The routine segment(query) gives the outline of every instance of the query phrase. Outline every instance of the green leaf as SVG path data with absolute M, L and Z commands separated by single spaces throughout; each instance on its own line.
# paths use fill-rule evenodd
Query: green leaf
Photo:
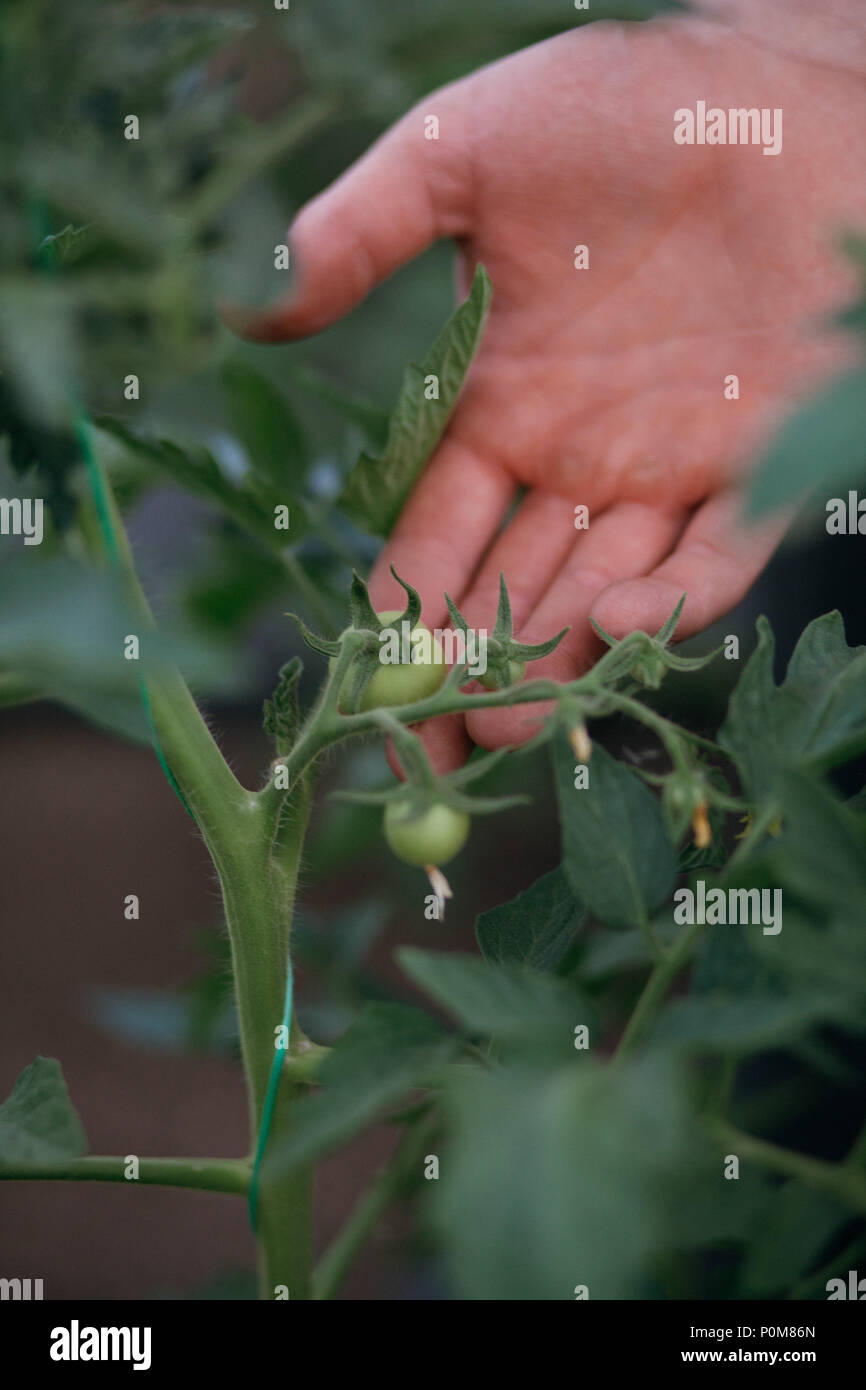
M 197 444 L 184 447 L 165 439 L 155 441 L 139 436 L 115 419 L 101 415 L 97 421 L 98 428 L 122 443 L 134 455 L 143 459 L 191 493 L 207 501 L 231 517 L 265 544 L 271 551 L 284 549 L 288 542 L 294 543 L 307 529 L 307 517 L 298 504 L 290 507 L 290 531 L 277 531 L 274 524 L 276 506 L 287 505 L 286 492 L 250 473 L 237 486 L 228 479 L 209 450 Z
M 803 633 L 792 656 L 783 685 L 776 687 L 773 677 L 774 639 L 767 619 L 758 619 L 758 643 L 730 698 L 727 716 L 719 734 L 719 743 L 734 756 L 749 796 L 756 802 L 770 803 L 777 795 L 777 781 L 787 768 L 797 765 L 823 770 L 833 766 L 866 746 L 866 647 L 851 648 L 846 645 L 842 618 L 836 611 L 812 621 Z
M 298 695 L 298 685 L 304 666 L 298 657 L 294 657 L 280 669 L 278 684 L 271 700 L 265 700 L 263 710 L 263 731 L 274 739 L 278 754 L 282 756 L 288 753 L 294 745 L 301 719 Z
M 308 458 L 304 433 L 284 397 L 268 379 L 243 362 L 235 361 L 223 365 L 222 376 L 235 433 L 243 444 L 255 472 L 282 495 L 284 503 L 289 504 L 303 485 Z
M 642 1277 L 669 1237 L 667 1186 L 678 1177 L 687 1183 L 689 1170 L 681 1101 L 675 1073 L 656 1057 L 613 1069 L 588 1060 L 542 1074 L 511 1068 L 469 1073 L 445 1095 L 446 1112 L 454 1131 L 450 1142 L 446 1180 L 430 1185 L 433 1221 L 444 1241 L 450 1276 L 458 1297 L 480 1300 L 574 1300 L 576 1286 L 587 1284 L 590 1300 L 640 1297 Z
M 40 1163 L 78 1157 L 86 1152 L 87 1142 L 83 1126 L 71 1102 L 60 1065 L 55 1059 L 39 1057 L 19 1075 L 8 1099 L 0 1107 L 0 1163 Z
M 384 537 L 390 533 L 426 463 L 442 437 L 483 334 L 492 294 L 489 276 L 479 264 L 468 299 L 456 311 L 420 366 L 409 364 L 398 400 L 390 419 L 387 445 L 380 460 L 363 453 L 346 484 L 340 503 L 346 512 L 362 528 Z M 438 400 L 425 400 L 425 377 L 438 377 Z
M 475 926 L 476 936 L 483 955 L 489 961 L 497 964 L 526 965 L 538 970 L 555 970 L 585 920 L 586 908 L 574 895 L 560 866 L 537 880 L 531 887 L 510 901 L 480 915 Z
M 666 1006 L 653 1031 L 653 1041 L 666 1046 L 675 1045 L 693 1049 L 746 1056 L 759 1050 L 780 1046 L 790 1040 L 799 1041 L 803 1032 L 827 1013 L 827 1004 L 833 1002 L 829 996 L 822 997 L 817 991 L 811 994 L 727 996 L 719 994 L 674 1000 Z
M 149 727 L 142 711 L 140 680 L 168 663 L 177 663 L 196 684 L 212 691 L 237 691 L 239 673 L 223 647 L 181 629 L 171 632 L 155 632 L 127 610 L 115 576 L 111 572 L 84 570 L 62 557 L 36 563 L 28 556 L 0 565 L 0 674 L 28 684 L 43 697 L 56 699 L 97 722 L 133 740 L 150 741 Z M 125 659 L 125 637 L 132 634 L 140 639 L 140 661 Z
M 791 981 L 790 986 L 822 1005 L 822 1018 L 861 1031 L 866 1017 L 866 936 L 863 931 L 863 902 L 866 897 L 866 824 L 832 792 L 801 771 L 787 774 L 778 784 L 783 813 L 782 836 L 765 843 L 752 862 L 738 871 L 739 880 L 746 885 L 748 872 L 756 883 L 768 882 L 782 889 L 783 928 L 779 937 L 756 935 L 755 950 Z
M 276 1170 L 295 1166 L 337 1147 L 409 1091 L 431 1079 L 453 1055 L 459 1045 L 457 1039 L 444 1033 L 431 1017 L 407 1005 L 370 1003 L 329 1055 L 319 1076 L 324 1090 L 295 1106 L 290 1133 L 284 1143 L 276 1147 L 266 1166 Z
M 645 785 L 596 744 L 589 767 L 589 785 L 584 789 L 574 788 L 574 754 L 566 740 L 557 738 L 552 747 L 562 834 L 564 871 L 572 890 L 602 922 L 613 927 L 628 928 L 645 923 L 671 890 L 676 872 L 676 855 L 667 835 L 659 803 Z
M 402 948 L 397 954 L 400 963 L 411 979 L 454 1015 L 465 1029 L 499 1039 L 514 1039 L 552 1043 L 555 1051 L 564 1057 L 574 1056 L 574 1026 L 588 1023 L 586 1005 L 579 994 L 563 981 L 523 965 L 494 964 L 473 956 Z
M 825 498 L 829 490 L 853 486 L 866 476 L 866 372 L 861 365 L 834 380 L 788 420 L 774 440 L 753 478 L 749 506 L 750 515 L 757 517 L 805 495 L 818 492 Z
M 90 224 L 79 226 L 68 224 L 59 233 L 47 235 L 40 244 L 39 252 L 55 258 L 57 263 L 61 265 L 73 263 L 87 255 L 100 240 L 98 231 Z
M 852 1215 L 850 1209 L 834 1194 L 813 1189 L 800 1180 L 793 1179 L 768 1194 L 764 1208 L 755 1224 L 752 1238 L 740 1277 L 742 1296 L 746 1298 L 768 1298 L 785 1296 L 794 1281 L 803 1277 L 818 1263 L 832 1236 Z
M 300 386 L 318 396 L 326 403 L 333 406 L 346 418 L 347 422 L 357 427 L 362 432 L 369 449 L 384 450 L 387 441 L 389 414 L 378 405 L 356 395 L 351 395 L 337 387 L 313 370 L 309 369 L 298 372 L 297 381 Z
M 782 835 L 767 840 L 732 866 L 713 886 L 781 893 L 781 931 L 765 935 L 762 924 L 709 925 L 704 933 L 692 982 L 693 997 L 670 1002 L 659 1021 L 657 1039 L 737 1053 L 757 1048 L 783 1045 L 790 1050 L 811 1049 L 813 1058 L 822 1036 L 814 1031 L 825 1024 L 861 1032 L 866 1011 L 866 942 L 862 929 L 862 904 L 866 891 L 866 830 L 859 818 L 815 779 L 802 772 L 786 774 L 777 787 L 784 810 Z
M 780 782 L 781 803 L 783 807 L 782 834 L 765 846 L 762 857 L 770 876 L 786 883 L 791 893 L 823 912 L 860 905 L 866 897 L 866 823 L 831 791 L 801 770 L 786 772 Z

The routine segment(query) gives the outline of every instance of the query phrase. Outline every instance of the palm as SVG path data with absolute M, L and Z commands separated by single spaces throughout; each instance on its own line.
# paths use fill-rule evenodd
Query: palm
M 290 231 L 302 274 L 298 297 L 252 329 L 258 337 L 292 337 L 315 331 L 343 314 L 379 280 L 438 236 L 457 239 L 464 290 L 478 260 L 490 272 L 495 294 L 488 330 L 447 434 L 413 494 L 373 573 L 374 600 L 385 608 L 401 596 L 388 572 L 391 564 L 420 589 L 428 624 L 442 622 L 446 589 L 476 626 L 492 622 L 500 569 L 508 578 L 519 634 L 533 642 L 571 624 L 563 646 L 534 670 L 570 678 L 596 655 L 590 613 L 613 634 L 659 627 L 686 591 L 681 637 L 717 619 L 745 593 L 784 531 L 784 518 L 751 529 L 742 521 L 738 479 L 789 402 L 814 389 L 845 348 L 826 322 L 853 286 L 834 238 L 866 217 L 864 142 L 840 134 L 859 129 L 864 80 L 853 71 L 782 55 L 762 42 L 703 20 L 677 17 L 644 25 L 597 24 L 523 51 L 425 99 L 336 184 L 303 210 Z M 782 154 L 768 158 L 758 146 L 676 145 L 674 111 L 702 100 L 718 106 L 783 108 Z M 525 708 L 470 716 L 471 736 L 489 746 L 528 734 Z M 426 114 L 439 115 L 439 140 L 424 140 Z M 453 725 L 443 764 L 460 758 L 459 738 Z M 574 508 L 589 507 L 589 530 L 576 530 Z M 575 269 L 574 251 L 587 246 L 590 268 Z M 511 511 L 517 485 L 528 489 L 516 512 Z
M 818 333 L 813 321 L 846 291 L 847 273 L 829 246 L 820 266 L 805 251 L 813 215 L 818 228 L 845 225 L 864 213 L 862 155 L 851 150 L 849 171 L 837 170 L 833 201 L 810 208 L 817 161 L 824 157 L 820 133 L 790 134 L 781 157 L 765 157 L 756 147 L 680 147 L 672 140 L 673 110 L 702 90 L 743 90 L 743 73 L 767 64 L 767 56 L 739 40 L 700 42 L 705 26 L 679 23 L 634 29 L 606 26 L 541 45 L 471 79 L 476 116 L 473 229 L 462 254 L 466 267 L 484 262 L 497 289 L 486 339 L 451 432 L 471 449 L 501 460 L 518 482 L 604 507 L 618 500 L 657 501 L 691 507 L 745 466 L 749 447 L 787 400 L 794 398 L 838 349 L 837 337 Z M 840 89 L 837 73 L 820 77 L 840 116 L 863 98 L 860 84 Z M 791 86 L 803 86 L 798 64 L 767 88 L 785 110 Z M 578 243 L 589 247 L 589 270 L 574 269 L 572 252 Z M 740 400 L 725 399 L 728 374 L 739 377 Z

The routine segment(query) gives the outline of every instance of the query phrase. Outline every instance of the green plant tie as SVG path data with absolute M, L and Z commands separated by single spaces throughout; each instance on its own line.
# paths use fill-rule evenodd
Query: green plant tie
M 250 1224 L 254 1232 L 257 1231 L 258 1199 L 260 1171 L 274 1113 L 280 1077 L 286 1049 L 280 1047 L 275 1050 L 274 1060 L 271 1067 L 248 1194 L 248 1208 Z M 292 1012 L 293 996 L 293 971 L 291 958 L 287 957 L 287 976 L 282 1023 L 284 1034 L 288 1043 Z

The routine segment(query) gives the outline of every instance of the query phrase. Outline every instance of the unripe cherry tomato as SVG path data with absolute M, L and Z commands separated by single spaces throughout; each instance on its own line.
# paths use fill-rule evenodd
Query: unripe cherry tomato
M 431 635 L 429 643 L 430 660 L 397 664 L 381 662 L 364 689 L 358 711 L 367 711 L 377 708 L 409 704 L 433 695 L 439 688 L 448 674 L 441 645 Z M 345 710 L 350 697 L 354 674 L 350 668 L 343 679 L 339 694 L 339 705 Z M 386 610 L 377 614 L 383 624 L 388 626 L 402 618 L 400 610 Z M 416 635 L 430 632 L 423 623 L 418 623 L 410 631 L 410 649 L 414 649 Z M 396 629 L 399 641 L 403 638 L 399 624 Z M 332 669 L 337 658 L 332 658 Z
M 386 804 L 383 825 L 385 838 L 393 853 L 404 862 L 419 867 L 440 866 L 448 862 L 462 849 L 469 835 L 470 817 L 466 812 L 455 809 L 442 802 L 435 803 L 415 818 L 408 818 L 408 805 L 404 802 L 397 801 Z

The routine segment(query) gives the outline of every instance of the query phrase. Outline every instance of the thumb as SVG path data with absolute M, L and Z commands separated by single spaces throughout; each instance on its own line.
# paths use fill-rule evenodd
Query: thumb
M 458 84 L 427 97 L 381 137 L 358 162 L 299 212 L 289 230 L 291 265 L 297 278 L 291 294 L 285 302 L 256 315 L 230 314 L 230 325 L 244 336 L 263 342 L 303 337 L 319 331 L 347 313 L 378 283 L 437 239 L 468 234 L 472 161 L 468 141 L 468 122 L 463 116 Z

